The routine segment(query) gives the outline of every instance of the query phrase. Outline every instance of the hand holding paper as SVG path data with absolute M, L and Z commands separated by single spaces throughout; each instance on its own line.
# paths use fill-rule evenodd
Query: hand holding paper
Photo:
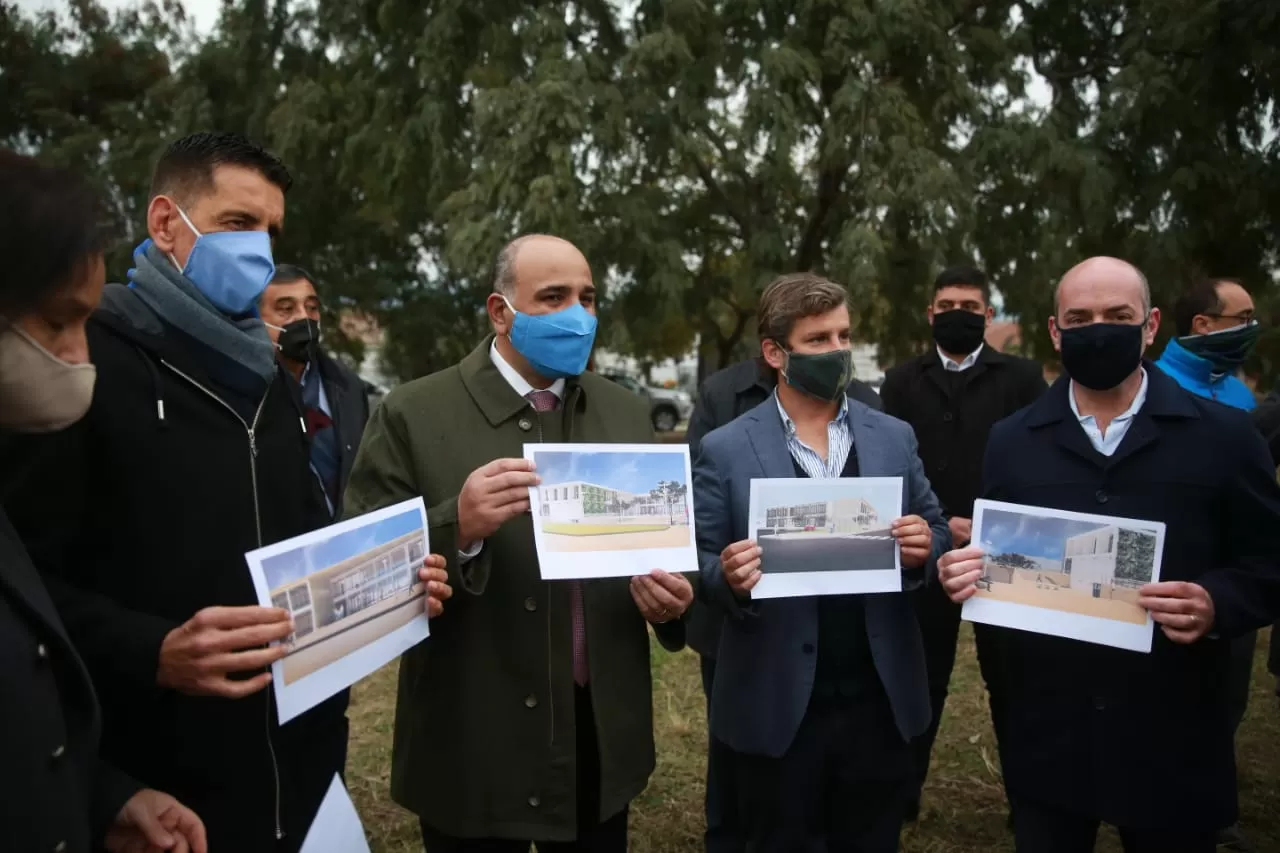
M 1215 608 L 1211 596 L 1201 585 L 1187 582 L 1149 583 L 1140 589 L 1138 603 L 1150 612 L 1153 620 L 1161 625 L 1162 630 L 1171 641 L 1181 644 L 1189 644 L 1201 638 L 1211 630 L 1215 619 Z
M 538 485 L 540 480 L 534 472 L 535 466 L 532 460 L 509 458 L 495 460 L 477 469 L 468 476 L 459 495 L 457 508 L 458 524 L 458 544 L 465 547 L 490 537 L 504 522 L 530 510 L 530 488 Z
M 918 515 L 910 515 L 896 519 L 891 524 L 891 534 L 897 541 L 900 547 L 900 562 L 908 568 L 915 569 L 923 567 L 927 561 L 932 547 L 932 532 L 927 522 Z
M 984 550 L 980 547 L 972 545 L 964 548 L 950 551 L 942 555 L 938 561 L 939 578 L 949 598 L 955 603 L 961 603 L 974 595 L 977 591 L 976 583 L 984 574 Z
M 205 695 L 239 698 L 258 692 L 271 683 L 271 673 L 262 673 L 246 680 L 230 679 L 229 674 L 261 670 L 284 657 L 288 650 L 282 646 L 262 647 L 287 637 L 294 631 L 289 613 L 283 609 L 253 606 L 237 607 L 215 607 L 202 609 L 186 622 L 166 635 L 160 648 L 157 678 L 158 685 L 191 695 Z
M 432 554 L 427 557 L 423 567 L 418 572 L 419 579 L 426 585 L 427 597 L 426 611 L 429 618 L 438 617 L 443 611 L 443 602 L 452 597 L 452 588 L 447 582 L 446 559 L 441 555 Z
M 726 581 L 733 592 L 740 597 L 746 597 L 761 578 L 761 550 L 754 540 L 743 540 L 727 546 L 721 555 L 722 571 Z
M 631 594 L 646 621 L 655 624 L 661 624 L 681 617 L 693 601 L 693 590 L 687 579 L 682 576 L 655 569 L 648 575 L 636 576 L 631 579 Z

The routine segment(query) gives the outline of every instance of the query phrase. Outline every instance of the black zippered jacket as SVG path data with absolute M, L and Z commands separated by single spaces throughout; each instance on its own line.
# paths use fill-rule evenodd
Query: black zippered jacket
M 323 497 L 309 467 L 309 450 L 296 389 L 279 370 L 263 398 L 251 400 L 215 383 L 197 356 L 197 344 L 164 324 L 127 287 L 111 285 L 88 327 L 89 353 L 99 372 L 92 405 L 83 421 L 59 434 L 22 438 L 5 447 L 5 508 L 44 576 L 72 640 L 88 667 L 104 708 L 102 756 L 143 784 L 172 794 L 198 812 L 207 825 L 211 850 L 296 851 L 334 774 L 343 768 L 346 745 L 346 692 L 279 728 L 271 687 L 244 699 L 192 697 L 156 685 L 159 651 L 165 635 L 204 607 L 257 604 L 244 553 L 329 523 Z

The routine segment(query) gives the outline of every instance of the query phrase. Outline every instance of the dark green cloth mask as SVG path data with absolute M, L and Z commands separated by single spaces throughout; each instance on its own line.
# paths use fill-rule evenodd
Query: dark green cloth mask
M 828 402 L 837 400 L 844 394 L 853 374 L 852 352 L 847 349 L 840 349 L 818 354 L 804 354 L 786 351 L 786 362 L 782 372 L 785 380 L 794 388 L 812 397 Z
M 1179 344 L 1188 351 L 1210 362 L 1215 373 L 1224 374 L 1233 374 L 1239 369 L 1255 347 L 1261 328 L 1257 321 L 1213 333 L 1183 337 L 1178 339 Z

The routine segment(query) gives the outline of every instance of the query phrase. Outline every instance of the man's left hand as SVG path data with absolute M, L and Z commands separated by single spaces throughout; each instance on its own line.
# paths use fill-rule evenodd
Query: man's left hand
M 155 790 L 145 789 L 137 792 L 125 804 L 107 831 L 105 846 L 110 853 L 156 853 L 161 850 L 176 853 L 207 853 L 208 849 L 204 825 L 196 814 L 169 795 Z
M 1215 618 L 1215 608 L 1209 593 L 1199 584 L 1175 581 L 1146 584 L 1139 591 L 1138 604 L 1149 611 L 1164 633 L 1171 641 L 1181 644 L 1190 644 L 1200 639 L 1212 629 Z
M 680 618 L 692 602 L 694 596 L 692 586 L 684 576 L 655 569 L 648 575 L 631 577 L 631 594 L 645 619 L 652 624 L 660 624 Z
M 448 583 L 448 575 L 446 569 L 446 560 L 442 555 L 430 554 L 426 559 L 423 566 L 418 573 L 419 580 L 426 585 L 427 598 L 426 609 L 429 618 L 435 618 L 441 615 L 444 604 L 452 595 L 452 588 Z
M 916 569 L 923 567 L 930 556 L 932 544 L 932 531 L 927 522 L 918 515 L 909 515 L 892 521 L 891 532 L 900 545 L 902 565 L 907 568 Z

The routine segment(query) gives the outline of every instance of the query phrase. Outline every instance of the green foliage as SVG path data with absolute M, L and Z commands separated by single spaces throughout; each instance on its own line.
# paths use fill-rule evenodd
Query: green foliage
M 1091 253 L 1119 255 L 1144 268 L 1162 305 L 1196 274 L 1243 275 L 1268 319 L 1280 308 L 1271 281 L 1280 229 L 1276 96 L 1280 75 L 1280 10 L 1270 3 L 1133 0 L 910 0 L 892 3 L 754 0 L 538 0 L 316 0 L 227 3 L 213 32 L 197 35 L 174 0 L 108 15 L 92 0 L 73 0 L 62 17 L 26 15 L 0 1 L 0 143 L 82 168 L 110 193 L 126 237 L 110 264 L 120 277 L 142 232 L 151 162 L 178 134 L 208 127 L 241 131 L 276 149 L 297 177 L 277 258 L 303 263 L 323 280 L 331 311 L 355 308 L 374 316 L 388 333 L 383 357 L 391 373 L 405 379 L 441 368 L 472 348 L 487 329 L 482 305 L 498 249 L 516 234 L 549 230 L 582 247 L 603 290 L 601 343 L 647 362 L 685 353 L 697 340 L 710 370 L 751 353 L 758 292 L 775 274 L 812 268 L 850 287 L 859 338 L 877 343 L 885 363 L 919 352 L 928 339 L 924 313 L 934 273 L 945 264 L 974 261 L 990 268 L 1007 312 L 1022 319 L 1027 352 L 1052 359 L 1045 328 L 1055 279 Z M 1261 370 L 1280 371 L 1280 339 L 1267 336 L 1258 349 Z M 1034 80 L 1050 94 L 1046 106 L 1026 100 Z
M 1130 530 L 1121 528 L 1117 540 L 1115 577 L 1135 582 L 1148 583 L 1152 580 L 1152 573 L 1154 565 L 1156 537 L 1153 533 Z

